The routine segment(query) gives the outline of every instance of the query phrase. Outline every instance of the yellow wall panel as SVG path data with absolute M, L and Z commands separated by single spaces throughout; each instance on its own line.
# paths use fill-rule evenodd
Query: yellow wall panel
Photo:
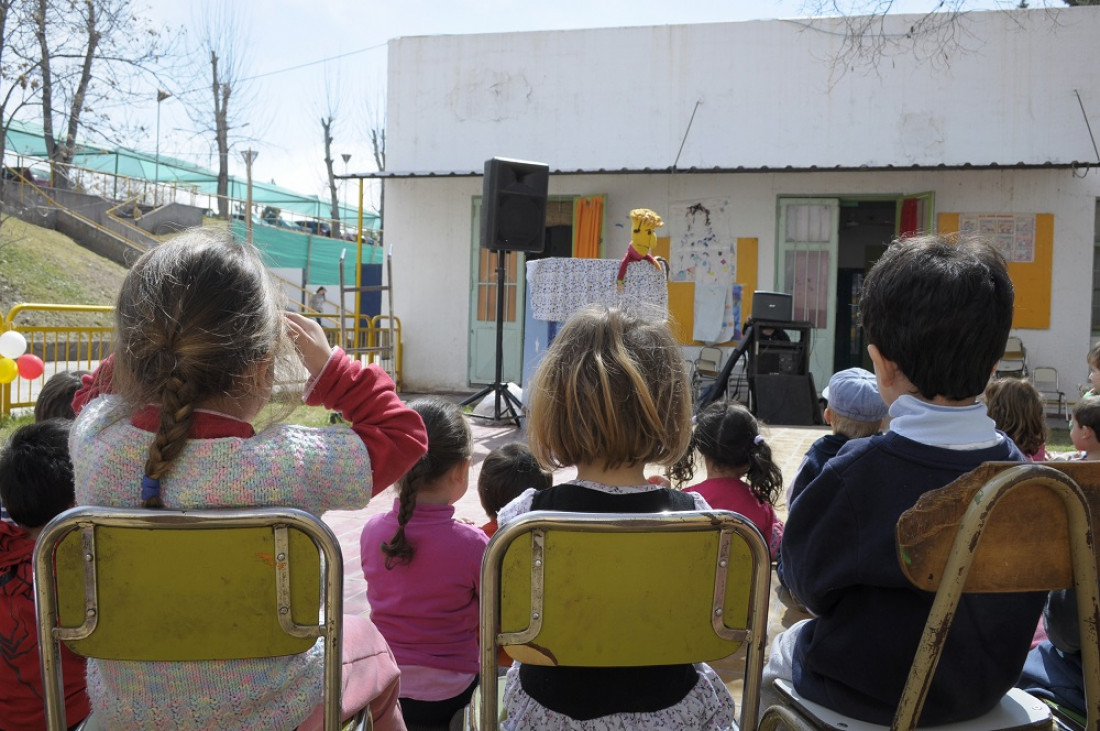
M 668 282 L 670 320 L 673 332 L 679 343 L 686 345 L 704 345 L 692 339 L 694 324 L 694 282 Z M 758 254 L 758 238 L 738 238 L 736 260 L 737 284 L 742 284 L 742 303 L 741 316 L 742 322 L 751 312 L 751 304 L 752 292 L 757 289 Z M 670 241 L 667 237 L 658 239 L 653 253 L 669 259 Z
M 1045 213 L 1035 215 L 1035 231 L 1034 262 L 1009 262 L 1007 268 L 1015 290 L 1015 305 L 1012 327 L 1026 329 L 1050 329 L 1054 222 L 1053 214 Z M 960 213 L 940 213 L 938 217 L 938 231 L 948 234 L 959 230 Z

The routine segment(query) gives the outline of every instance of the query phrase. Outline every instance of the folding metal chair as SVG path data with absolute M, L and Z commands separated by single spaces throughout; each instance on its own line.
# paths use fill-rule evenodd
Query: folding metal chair
M 34 574 L 40 654 L 48 728 L 58 731 L 66 728 L 59 641 L 84 657 L 120 660 L 191 661 L 271 657 L 303 653 L 324 637 L 323 703 L 325 729 L 340 729 L 342 597 L 342 559 L 339 544 L 329 528 L 316 517 L 292 508 L 190 511 L 146 510 L 80 507 L 62 513 L 44 528 L 35 547 Z
M 716 382 L 721 372 L 721 365 L 723 354 L 720 348 L 711 346 L 702 346 L 697 357 L 693 362 L 692 377 L 693 392 L 697 400 L 704 389 L 708 386 Z
M 546 666 L 600 667 L 661 665 L 714 661 L 734 654 L 743 643 L 748 643 L 740 722 L 741 729 L 755 729 L 760 679 L 767 643 L 766 631 L 771 571 L 767 544 L 750 520 L 730 511 L 674 512 L 655 514 L 594 514 L 535 511 L 502 528 L 489 543 L 482 567 L 481 624 L 481 685 L 465 716 L 467 728 L 498 729 L 497 646 L 520 662 Z
M 1063 417 L 1066 412 L 1066 397 L 1064 392 L 1060 390 L 1057 370 L 1053 367 L 1039 366 L 1032 369 L 1031 378 L 1033 383 L 1043 400 L 1045 406 L 1055 405 L 1057 417 Z
M 962 592 L 1044 591 L 1073 586 L 1077 591 L 1090 729 L 1100 724 L 1100 645 L 1095 618 L 1100 617 L 1100 595 L 1089 498 L 1076 481 L 1063 472 L 1045 465 L 987 464 L 939 490 L 929 492 L 899 519 L 897 534 L 899 561 L 908 579 L 919 588 L 936 593 L 891 729 L 915 729 Z M 760 731 L 779 728 L 864 730 L 887 728 L 850 719 L 800 697 L 787 683 L 776 683 L 788 705 L 768 709 L 761 718 Z M 1045 703 L 1014 688 L 993 711 L 972 721 L 935 727 L 937 731 L 952 730 L 1051 728 L 1051 713 Z
M 1009 336 L 1006 342 L 1005 350 L 996 367 L 996 377 L 1010 377 L 1025 378 L 1029 374 L 1026 362 L 1026 348 L 1019 337 Z

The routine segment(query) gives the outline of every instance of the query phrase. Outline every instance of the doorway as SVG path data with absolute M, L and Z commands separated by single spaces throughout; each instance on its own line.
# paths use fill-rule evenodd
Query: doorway
M 933 197 L 930 192 L 917 195 L 873 195 L 826 198 L 780 198 L 778 202 L 776 290 L 793 294 L 794 320 L 811 324 L 810 369 L 817 387 L 822 389 L 834 372 L 852 367 L 871 368 L 858 315 L 858 304 L 864 276 L 890 243 L 900 236 L 933 230 Z
M 836 309 L 836 331 L 833 361 L 833 372 L 855 367 L 872 370 L 858 314 L 858 305 L 864 276 L 895 236 L 897 229 L 896 200 L 861 200 L 841 199 L 840 204 L 840 219 L 838 235 L 838 257 Z

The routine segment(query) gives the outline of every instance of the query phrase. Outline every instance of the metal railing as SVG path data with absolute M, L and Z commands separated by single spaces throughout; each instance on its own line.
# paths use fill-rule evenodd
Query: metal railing
M 59 371 L 93 370 L 112 349 L 113 326 L 99 324 L 34 325 L 19 322 L 20 318 L 43 312 L 68 313 L 76 323 L 81 317 L 114 313 L 114 306 L 42 304 L 26 303 L 14 306 L 4 318 L 2 331 L 17 330 L 27 341 L 27 352 L 36 355 L 44 361 L 45 369 L 40 377 L 32 379 L 16 378 L 11 382 L 0 385 L 0 416 L 9 417 L 13 409 L 33 407 L 38 394 L 46 380 Z
M 0 417 L 9 417 L 14 409 L 32 409 L 43 384 L 58 371 L 93 370 L 111 351 L 113 343 L 113 326 L 101 324 L 76 325 L 81 318 L 114 313 L 114 306 L 23 303 L 15 306 L 4 317 L 0 332 L 17 331 L 27 340 L 27 351 L 43 360 L 45 368 L 41 376 L 33 379 L 18 377 L 6 384 L 0 384 Z M 380 315 L 370 318 L 356 318 L 364 324 L 357 328 L 342 328 L 337 325 L 339 314 L 318 315 L 303 313 L 319 320 L 331 344 L 343 347 L 359 359 L 369 363 L 377 363 L 393 378 L 400 391 L 402 356 L 400 320 L 394 316 L 392 332 L 397 347 L 389 348 L 390 329 L 389 315 Z M 44 312 L 66 313 L 74 323 L 62 325 L 33 325 L 24 321 Z M 347 340 L 341 343 L 341 332 Z

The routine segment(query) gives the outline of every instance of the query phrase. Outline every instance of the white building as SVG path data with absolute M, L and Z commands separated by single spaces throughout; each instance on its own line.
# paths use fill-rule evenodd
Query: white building
M 797 317 L 815 321 L 813 367 L 819 388 L 834 368 L 861 364 L 860 334 L 847 324 L 861 275 L 899 230 L 956 230 L 962 225 L 994 230 L 1009 257 L 1018 295 L 1013 333 L 1026 344 L 1028 364 L 1055 366 L 1072 400 L 1086 375 L 1085 356 L 1094 330 L 1094 256 L 1100 217 L 1100 7 L 974 12 L 958 19 L 957 44 L 940 53 L 890 45 L 873 64 L 842 54 L 842 21 L 777 21 L 394 39 L 390 44 L 385 236 L 393 251 L 395 309 L 403 325 L 405 386 L 411 390 L 458 389 L 493 380 L 495 261 L 478 247 L 483 161 L 498 156 L 546 162 L 551 168 L 548 222 L 555 251 L 571 254 L 580 200 L 590 196 L 603 203 L 601 258 L 619 259 L 629 243 L 628 211 L 646 206 L 666 217 L 674 275 L 702 234 L 738 263 L 733 278 L 747 294 L 756 289 L 794 292 Z M 523 269 L 510 254 L 509 273 L 520 272 L 506 330 L 506 377 L 518 381 L 523 307 Z M 692 281 L 670 288 L 674 315 L 691 320 Z M 883 23 L 884 38 L 905 37 L 916 16 L 890 16 Z M 686 325 L 681 336 L 690 346 L 692 330 Z

